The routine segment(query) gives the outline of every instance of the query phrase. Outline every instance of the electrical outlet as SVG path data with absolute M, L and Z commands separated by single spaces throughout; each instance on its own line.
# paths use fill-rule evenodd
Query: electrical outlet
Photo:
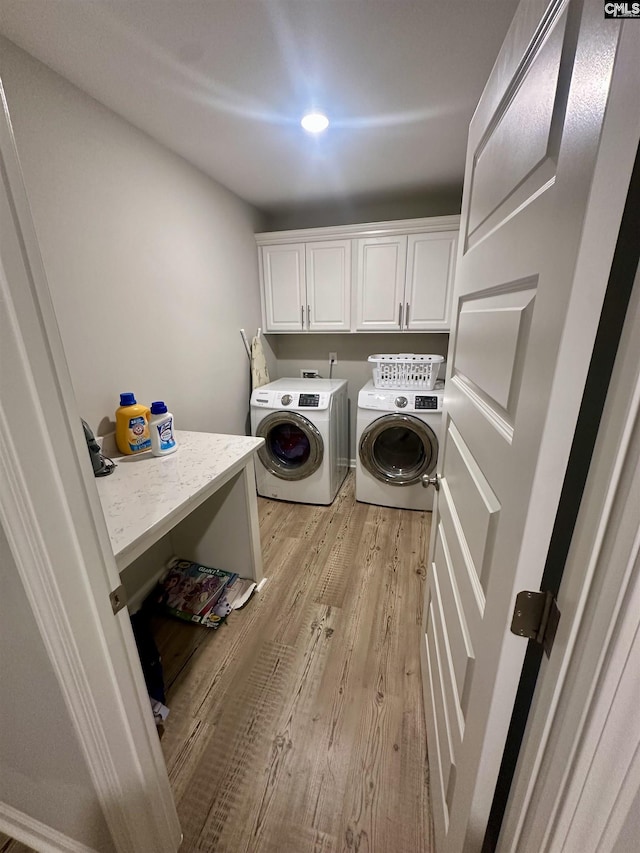
M 330 352 L 329 355 L 329 362 L 335 364 L 337 363 L 337 352 Z
M 319 378 L 319 371 L 315 369 L 307 369 L 304 368 L 300 369 L 300 378 L 307 379 Z

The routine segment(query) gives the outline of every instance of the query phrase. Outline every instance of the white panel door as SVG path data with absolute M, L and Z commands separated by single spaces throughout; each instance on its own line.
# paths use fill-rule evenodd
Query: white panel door
M 458 231 L 409 235 L 407 253 L 407 279 L 405 293 L 405 310 L 404 327 L 409 330 L 448 330 L 450 326 L 450 312 L 453 288 Z
M 398 330 L 402 327 L 404 315 L 404 298 L 407 240 L 405 235 L 361 239 L 357 241 L 357 330 Z
M 350 331 L 351 271 L 351 240 L 332 240 L 306 244 L 306 310 L 307 328 L 311 331 Z
M 284 244 L 286 245 L 266 246 L 262 247 L 262 266 L 265 331 L 301 331 L 304 327 L 305 313 L 305 289 L 304 285 L 305 267 L 305 244 Z
M 612 258 L 625 192 L 611 198 L 591 190 L 610 166 L 601 153 L 627 128 L 605 118 L 618 42 L 620 23 L 603 20 L 601 4 L 526 0 L 520 6 L 470 126 L 442 438 L 439 499 L 433 518 L 425 608 L 422 665 L 437 853 L 481 850 L 527 642 L 509 631 L 516 592 L 540 586 L 608 276 L 599 262 Z

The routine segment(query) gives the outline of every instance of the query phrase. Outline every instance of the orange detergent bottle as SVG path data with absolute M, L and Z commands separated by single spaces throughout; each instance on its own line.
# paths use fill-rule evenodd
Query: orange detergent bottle
M 136 402 L 134 394 L 130 392 L 120 394 L 120 406 L 116 411 L 116 443 L 119 450 L 122 454 L 131 455 L 151 449 L 151 442 L 148 424 L 150 413 L 149 408 Z

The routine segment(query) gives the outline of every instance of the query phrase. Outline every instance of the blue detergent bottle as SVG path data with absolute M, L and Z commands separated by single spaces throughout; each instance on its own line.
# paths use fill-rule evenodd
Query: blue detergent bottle
M 178 446 L 174 434 L 174 423 L 173 414 L 168 412 L 166 404 L 162 401 L 156 401 L 151 404 L 151 414 L 148 425 L 151 443 L 151 451 L 154 456 L 162 456 L 175 452 Z

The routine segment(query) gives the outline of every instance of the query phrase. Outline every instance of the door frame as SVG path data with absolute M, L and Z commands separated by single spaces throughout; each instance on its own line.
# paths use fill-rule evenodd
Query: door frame
M 628 819 L 629 807 L 640 791 L 640 727 L 629 727 L 629 707 L 637 713 L 638 681 L 628 676 L 640 663 L 637 643 L 632 640 L 640 628 L 640 522 L 637 511 L 640 493 L 640 368 L 637 357 L 637 342 L 640 335 L 640 270 L 639 266 L 619 352 L 559 596 L 560 609 L 574 602 L 575 611 L 560 622 L 553 656 L 543 664 L 497 850 L 506 851 L 612 850 L 617 834 Z M 585 846 L 585 830 L 592 836 L 593 848 Z
M 610 280 L 611 298 L 607 298 L 602 324 L 604 335 L 612 336 L 621 327 L 620 341 L 582 500 L 558 595 L 560 609 L 569 608 L 559 627 L 554 654 L 542 666 L 506 812 L 498 850 L 559 850 L 571 842 L 581 849 L 589 849 L 579 835 L 582 830 L 580 809 L 584 807 L 583 790 L 587 792 L 590 824 L 609 822 L 599 844 L 614 844 L 612 833 L 626 818 L 619 803 L 640 793 L 640 731 L 623 733 L 624 748 L 610 741 L 605 759 L 614 758 L 619 767 L 631 753 L 636 755 L 625 780 L 616 779 L 616 764 L 608 767 L 606 791 L 611 792 L 617 783 L 618 803 L 607 802 L 605 796 L 593 796 L 593 786 L 602 791 L 602 764 L 597 779 L 595 768 L 604 739 L 623 732 L 632 712 L 619 716 L 619 705 L 639 700 L 637 682 L 630 684 L 616 658 L 639 653 L 631 638 L 640 626 L 639 556 L 640 526 L 636 511 L 640 501 L 640 368 L 637 357 L 637 341 L 640 334 L 640 270 L 637 238 L 640 228 L 640 151 L 639 147 Z M 640 69 L 632 66 L 629 70 L 640 86 Z M 632 292 L 626 306 L 625 291 Z M 549 827 L 543 838 L 540 827 Z M 532 826 L 532 814 L 539 815 Z M 640 817 L 635 827 L 640 833 Z
M 115 849 L 124 853 L 145 853 L 148 849 L 172 853 L 179 847 L 181 833 L 126 608 L 114 615 L 108 595 L 120 582 L 98 496 L 24 184 L 4 90 L 0 80 L 0 201 L 8 227 L 2 238 L 0 265 L 0 300 L 3 316 L 3 384 L 8 395 L 0 401 L 0 516 L 30 608 L 29 619 L 39 633 L 60 688 Z M 48 835 L 46 850 L 77 849 L 79 843 L 67 838 L 63 848 L 60 833 L 0 802 L 0 829 L 44 849 L 42 834 Z

